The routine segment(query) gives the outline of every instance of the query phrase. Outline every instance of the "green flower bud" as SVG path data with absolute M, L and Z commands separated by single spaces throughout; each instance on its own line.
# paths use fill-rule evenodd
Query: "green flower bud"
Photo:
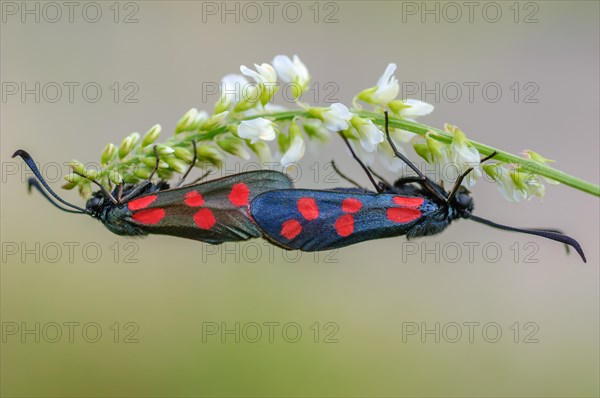
M 427 143 L 419 142 L 415 140 L 414 142 L 413 140 L 413 147 L 416 153 L 427 162 L 430 163 L 434 162 L 433 161 L 433 156 L 429 149 L 429 147 Z
M 82 197 L 87 200 L 92 197 L 93 191 L 90 182 L 88 181 L 89 182 L 84 182 L 79 185 L 79 192 Z
M 371 87 L 360 92 L 355 98 L 356 98 L 368 103 L 372 103 L 372 95 L 377 91 L 377 87 Z
M 114 144 L 110 143 L 105 147 L 101 155 L 101 164 L 106 164 L 110 161 L 114 159 L 117 153 L 117 148 Z
M 172 154 L 176 151 L 171 147 L 166 145 L 160 144 L 158 145 L 157 146 L 157 151 L 160 156 L 163 156 Z
M 295 137 L 302 137 L 302 132 L 299 125 L 297 123 L 295 118 L 290 125 L 288 131 L 289 136 L 292 141 Z
M 308 108 L 307 111 L 312 117 L 322 120 L 324 119 L 323 117 L 323 113 L 328 110 L 328 108 L 316 107 L 312 108 Z
M 141 162 L 145 165 L 153 169 L 155 167 L 156 163 L 156 157 L 145 157 L 141 159 Z M 169 165 L 165 162 L 163 160 L 159 160 L 159 169 L 165 169 L 169 168 Z
M 241 112 L 253 108 L 257 106 L 261 99 L 262 92 L 259 86 L 250 85 L 245 87 L 242 93 L 241 97 L 241 101 L 235 104 L 234 108 L 234 112 Z
M 498 171 L 498 167 L 501 165 L 499 163 L 493 164 L 485 163 L 480 165 L 485 173 L 496 181 L 500 178 Z
M 100 172 L 96 170 L 90 169 L 86 169 L 86 174 L 84 175 L 90 179 L 98 179 L 99 175 L 100 177 Z
M 452 143 L 454 145 L 462 146 L 466 146 L 469 142 L 462 130 L 457 127 L 458 126 L 451 125 L 446 123 L 445 125 L 444 123 L 444 130 L 449 133 L 453 134 Z
M 278 90 L 279 88 L 277 84 L 278 83 L 274 83 L 266 85 L 262 83 L 259 86 L 261 91 L 260 100 L 261 104 L 264 106 L 267 104 Z
M 158 138 L 161 132 L 161 127 L 158 123 L 150 129 L 145 134 L 141 144 L 142 147 L 145 147 L 155 142 Z
M 222 126 L 227 117 L 229 113 L 230 112 L 226 111 L 218 114 L 212 115 L 206 122 L 202 124 L 201 129 L 207 131 L 215 129 Z
M 144 179 L 144 180 L 149 178 L 152 172 L 153 168 L 150 168 L 144 165 L 139 165 L 134 168 L 133 173 L 137 178 Z
M 117 185 L 123 182 L 123 178 L 121 174 L 117 171 L 111 170 L 113 171 L 109 171 L 108 176 L 109 180 L 115 184 L 117 184 Z
M 519 169 L 514 169 L 509 171 L 509 174 L 514 184 L 518 189 L 522 191 L 526 191 L 527 190 L 527 186 L 525 182 L 525 181 L 528 177 L 528 174 L 523 172 Z
M 278 147 L 281 153 L 286 152 L 290 145 L 290 139 L 288 135 L 282 132 L 277 136 Z
M 73 173 L 64 176 L 64 179 L 68 182 L 62 186 L 62 188 L 70 190 L 77 186 L 80 182 L 84 180 L 83 177 Z
M 322 123 L 317 122 L 313 121 L 305 121 L 303 125 L 304 130 L 310 139 L 316 139 L 322 142 L 325 142 L 329 140 L 330 135 L 327 130 L 323 127 Z
M 197 155 L 200 161 L 206 161 L 212 163 L 210 164 L 219 165 L 223 162 L 224 158 L 223 154 L 216 148 L 212 146 L 208 145 L 201 145 L 197 147 Z
M 268 145 L 263 141 L 259 141 L 253 144 L 248 144 L 249 148 L 255 153 L 260 161 L 264 163 L 272 161 L 272 156 L 271 151 Z
M 134 144 L 134 139 L 131 135 L 122 140 L 118 153 L 119 157 L 121 160 L 129 154 L 133 148 L 135 143 Z
M 85 176 L 87 176 L 87 171 L 84 165 L 78 161 L 76 160 L 72 160 L 74 161 L 68 162 L 68 164 L 75 173 Z
M 223 112 L 228 111 L 231 105 L 231 102 L 225 101 L 221 98 L 215 103 L 213 114 L 218 114 Z
M 552 162 L 556 162 L 555 161 L 544 157 L 538 153 L 531 150 L 525 150 L 521 153 L 526 159 L 530 159 L 535 162 L 544 164 L 545 163 Z
M 445 145 L 439 142 L 432 138 L 427 134 L 425 138 L 428 148 L 433 160 L 443 161 L 447 158 L 445 151 L 446 150 Z
M 175 157 L 170 157 L 165 159 L 165 162 L 169 165 L 170 169 L 171 169 L 179 173 L 183 173 L 184 172 L 188 169 L 188 165 L 183 161 Z
M 393 113 L 399 115 L 402 110 L 406 108 L 410 108 L 411 107 L 403 102 L 405 101 L 399 100 L 394 100 L 390 102 L 387 105 Z
M 249 160 L 251 155 L 247 152 L 243 145 L 245 140 L 232 136 L 224 136 L 224 137 L 216 141 L 217 145 L 224 151 L 234 155 L 245 160 Z
M 196 119 L 199 114 L 198 110 L 196 108 L 192 108 L 182 116 L 176 125 L 175 134 L 176 135 L 182 132 L 189 131 L 193 131 L 197 129 L 196 123 Z
M 128 173 L 123 176 L 123 181 L 128 184 L 135 184 L 139 182 L 139 178 L 134 174 L 136 173 Z
M 191 163 L 193 159 L 193 154 L 192 150 L 184 147 L 175 147 L 174 150 L 174 156 L 177 158 Z
M 159 178 L 165 180 L 170 180 L 173 176 L 173 172 L 169 169 L 159 169 L 157 172 Z
M 134 147 L 135 147 L 140 140 L 141 135 L 137 132 L 134 132 L 130 134 L 131 139 Z

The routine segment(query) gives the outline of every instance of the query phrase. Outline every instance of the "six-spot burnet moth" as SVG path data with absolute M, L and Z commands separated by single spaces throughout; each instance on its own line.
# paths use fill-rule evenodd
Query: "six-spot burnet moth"
M 93 194 L 84 208 L 71 204 L 61 198 L 51 189 L 43 178 L 31 156 L 23 150 L 16 151 L 13 156 L 20 156 L 29 167 L 37 178 L 29 178 L 29 188 L 34 187 L 55 206 L 64 211 L 72 213 L 87 214 L 99 220 L 112 232 L 120 235 L 141 236 L 152 234 L 163 234 L 192 239 L 214 244 L 232 241 L 241 241 L 262 236 L 260 230 L 249 216 L 249 203 L 255 196 L 268 190 L 292 188 L 292 183 L 287 175 L 279 172 L 266 170 L 242 173 L 210 181 L 183 185 L 184 179 L 196 163 L 195 156 L 188 170 L 173 189 L 165 182 L 152 183 L 152 177 L 158 167 L 158 154 L 155 148 L 157 165 L 148 179 L 138 184 L 118 184 L 112 192 L 94 181 L 101 189 Z M 60 203 L 72 209 L 67 209 L 54 202 L 44 189 Z
M 364 165 L 355 153 L 347 140 L 343 137 L 353 156 L 364 170 L 377 191 L 375 192 L 362 188 L 335 168 L 342 177 L 358 187 L 327 190 L 288 189 L 264 192 L 251 201 L 250 210 L 252 216 L 269 241 L 283 248 L 310 251 L 328 250 L 342 247 L 368 240 L 405 235 L 409 238 L 432 235 L 442 232 L 454 219 L 465 218 L 496 228 L 536 235 L 564 243 L 573 247 L 585 262 L 586 258 L 578 242 L 556 230 L 516 228 L 499 224 L 473 215 L 473 202 L 469 191 L 460 184 L 473 169 L 468 169 L 458 177 L 452 190 L 448 192 L 441 186 L 422 174 L 418 168 L 399 152 L 390 137 L 387 111 L 385 117 L 385 130 L 387 138 L 396 156 L 402 160 L 416 173 L 417 177 L 404 177 L 391 184 L 375 174 L 381 181 L 376 182 L 371 169 Z M 481 163 L 493 157 L 495 153 L 481 160 Z

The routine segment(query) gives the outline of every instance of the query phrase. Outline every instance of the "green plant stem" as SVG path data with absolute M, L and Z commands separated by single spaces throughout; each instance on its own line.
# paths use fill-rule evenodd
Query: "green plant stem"
M 531 172 L 551 179 L 587 193 L 600 197 L 600 188 L 598 185 L 591 183 L 558 170 L 541 163 L 535 162 L 493 147 L 470 140 L 469 141 L 482 155 L 489 155 L 496 151 L 498 153 L 493 159 L 502 162 L 522 165 L 524 169 Z M 389 117 L 389 125 L 393 127 L 412 132 L 419 135 L 424 135 L 429 132 L 432 132 L 431 137 L 446 144 L 452 142 L 452 134 L 436 128 L 419 123 L 397 118 Z M 298 110 L 256 115 L 241 120 L 248 120 L 260 117 L 268 118 L 275 121 L 280 120 L 292 119 L 297 116 L 311 118 L 307 111 Z M 363 118 L 371 119 L 377 125 L 383 126 L 385 122 L 384 116 L 378 113 L 363 111 L 354 111 L 355 114 Z M 213 130 L 202 135 L 202 139 L 210 139 L 220 133 Z

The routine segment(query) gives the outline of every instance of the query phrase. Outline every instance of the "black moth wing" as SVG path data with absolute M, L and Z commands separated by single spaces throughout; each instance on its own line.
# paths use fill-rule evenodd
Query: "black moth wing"
M 131 213 L 130 222 L 147 233 L 170 235 L 197 240 L 213 244 L 235 241 L 241 241 L 262 236 L 260 230 L 249 216 L 249 203 L 257 195 L 272 190 L 293 188 L 293 184 L 287 175 L 274 171 L 263 170 L 242 173 L 201 183 L 163 191 L 133 199 L 127 204 Z M 150 204 L 146 205 L 151 200 Z

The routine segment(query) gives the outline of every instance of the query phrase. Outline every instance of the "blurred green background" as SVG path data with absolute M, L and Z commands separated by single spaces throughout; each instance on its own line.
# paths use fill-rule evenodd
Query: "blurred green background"
M 587 252 L 587 265 L 556 243 L 460 221 L 438 236 L 406 245 L 404 238 L 368 242 L 331 253 L 286 253 L 259 240 L 218 248 L 192 241 L 156 236 L 137 241 L 113 235 L 95 220 L 59 212 L 37 194 L 26 195 L 26 168 L 9 157 L 16 148 L 26 148 L 43 166 L 54 187 L 60 186 L 57 170 L 71 159 L 95 162 L 105 144 L 160 122 L 165 138 L 189 107 L 211 110 L 217 96 L 203 96 L 203 83 L 218 82 L 224 74 L 237 72 L 240 64 L 270 62 L 275 54 L 299 55 L 312 73 L 317 104 L 334 99 L 347 104 L 359 90 L 374 85 L 389 61 L 398 63 L 397 77 L 408 88 L 421 87 L 412 97 L 433 103 L 437 110 L 422 121 L 437 127 L 448 121 L 461 127 L 470 138 L 513 152 L 531 148 L 556 161 L 557 168 L 595 183 L 599 178 L 599 2 L 475 2 L 471 11 L 465 3 L 368 1 L 247 3 L 139 1 L 75 4 L 71 23 L 67 6 L 60 3 L 61 18 L 47 2 L 2 2 L 1 49 L 2 262 L 1 273 L 1 392 L 3 396 L 599 396 L 599 199 L 564 186 L 550 187 L 544 202 L 507 203 L 492 185 L 482 182 L 474 188 L 477 214 L 510 225 L 560 228 L 577 238 Z M 367 181 L 335 138 L 323 151 L 305 156 L 297 186 L 333 188 L 325 164 L 333 157 L 345 171 Z M 62 97 L 53 103 L 54 91 L 36 94 L 8 93 L 15 87 L 35 88 L 53 81 L 63 87 Z M 97 103 L 84 99 L 81 88 L 91 81 L 103 89 Z M 61 191 L 68 200 L 82 203 L 75 192 Z M 76 82 L 71 103 L 65 82 Z M 467 84 L 476 84 L 470 101 Z M 421 84 L 439 94 L 424 94 Z M 495 102 L 494 86 L 503 90 Z M 459 100 L 452 88 L 463 87 Z M 231 161 L 229 171 L 243 166 Z M 474 247 L 472 258 L 465 242 Z

